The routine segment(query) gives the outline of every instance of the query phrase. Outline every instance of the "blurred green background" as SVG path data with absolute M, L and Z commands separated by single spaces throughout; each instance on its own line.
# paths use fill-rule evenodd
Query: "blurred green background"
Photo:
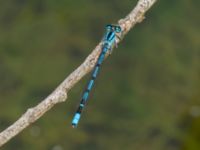
M 4 146 L 1 150 L 124 150 L 200 150 L 200 28 L 199 0 L 165 0 L 160 0 L 148 12 L 144 21 L 131 30 L 119 46 L 104 64 L 78 128 L 72 129 L 71 120 L 79 102 L 81 94 L 88 79 L 89 75 L 82 80 L 71 90 L 67 101 L 56 106 L 35 123 L 26 129 Z M 4 0 L 0 0 L 0 127 L 1 131 L 11 124 L 29 108 L 35 106 L 44 98 L 53 91 L 58 84 L 77 67 L 81 64 L 102 37 L 105 24 L 115 22 L 129 13 L 136 4 L 138 0 L 103 0 L 99 1 L 91 0 Z

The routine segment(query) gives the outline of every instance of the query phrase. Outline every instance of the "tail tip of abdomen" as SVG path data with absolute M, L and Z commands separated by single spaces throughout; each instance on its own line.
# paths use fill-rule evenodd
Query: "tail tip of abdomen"
M 75 128 L 76 128 L 80 119 L 80 113 L 76 113 L 72 121 L 72 127 Z
M 77 124 L 72 123 L 72 128 L 77 128 Z

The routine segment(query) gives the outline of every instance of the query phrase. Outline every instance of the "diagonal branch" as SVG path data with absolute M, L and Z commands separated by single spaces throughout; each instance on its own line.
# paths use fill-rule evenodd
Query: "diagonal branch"
M 11 139 L 18 134 L 23 130 L 42 116 L 49 110 L 58 103 L 60 103 L 66 101 L 68 91 L 82 78 L 89 72 L 92 70 L 96 62 L 101 49 L 101 41 L 92 52 L 81 65 L 66 78 L 51 94 L 36 106 L 32 108 L 30 108 L 14 123 L 6 129 L 0 133 L 0 147 L 6 143 Z M 119 20 L 119 22 L 118 22 L 122 29 L 123 35 L 127 34 L 132 27 L 136 24 L 141 22 L 144 18 L 144 15 L 147 10 L 157 1 L 155 0 L 139 0 L 135 8 L 123 19 Z M 121 41 L 119 40 L 116 42 L 118 43 Z

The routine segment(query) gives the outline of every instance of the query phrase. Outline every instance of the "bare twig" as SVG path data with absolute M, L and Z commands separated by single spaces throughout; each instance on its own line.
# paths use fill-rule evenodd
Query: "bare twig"
M 24 129 L 34 122 L 47 112 L 51 108 L 58 103 L 64 102 L 67 98 L 67 94 L 70 89 L 82 78 L 89 72 L 91 71 L 94 66 L 100 52 L 101 46 L 101 41 L 92 52 L 81 65 L 66 78 L 51 94 L 36 106 L 27 110 L 16 122 L 0 133 L 0 146 L 4 145 L 6 143 L 12 138 L 18 134 Z M 118 22 L 122 29 L 124 35 L 137 23 L 141 22 L 144 18 L 144 15 L 147 10 L 157 1 L 155 0 L 139 0 L 135 8 L 131 11 L 129 15 L 123 19 L 119 20 L 119 22 Z M 118 43 L 121 41 L 119 40 L 116 42 Z

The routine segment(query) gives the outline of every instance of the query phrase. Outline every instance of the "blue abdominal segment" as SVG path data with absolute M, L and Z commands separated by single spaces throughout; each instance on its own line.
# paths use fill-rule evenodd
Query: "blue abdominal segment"
M 72 121 L 72 125 L 73 127 L 77 127 L 77 125 L 80 119 L 80 115 L 81 117 L 80 113 L 76 113 L 74 116 L 74 117 Z

